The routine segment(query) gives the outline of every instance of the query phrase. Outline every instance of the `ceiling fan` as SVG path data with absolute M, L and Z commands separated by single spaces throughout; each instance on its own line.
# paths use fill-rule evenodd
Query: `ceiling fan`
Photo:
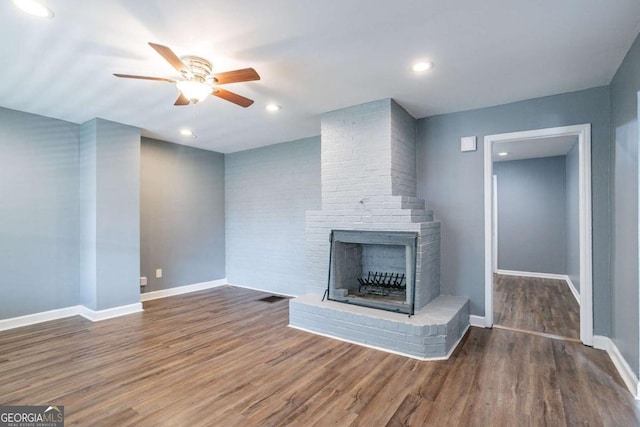
M 114 73 L 115 77 L 170 82 L 176 85 L 181 94 L 173 105 L 180 106 L 200 102 L 210 95 L 216 96 L 246 108 L 253 104 L 253 100 L 218 87 L 224 84 L 258 80 L 261 78 L 253 68 L 248 68 L 212 74 L 212 63 L 203 58 L 195 56 L 186 56 L 179 58 L 169 47 L 149 42 L 150 46 L 154 49 L 183 76 L 182 80 L 168 78 L 120 74 Z

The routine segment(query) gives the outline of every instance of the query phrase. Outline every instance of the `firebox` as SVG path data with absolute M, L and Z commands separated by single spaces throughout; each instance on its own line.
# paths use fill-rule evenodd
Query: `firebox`
M 327 293 L 329 300 L 413 315 L 415 306 L 415 294 L 416 260 L 418 233 L 414 232 L 347 230 L 331 230 L 331 237 L 329 277 Z

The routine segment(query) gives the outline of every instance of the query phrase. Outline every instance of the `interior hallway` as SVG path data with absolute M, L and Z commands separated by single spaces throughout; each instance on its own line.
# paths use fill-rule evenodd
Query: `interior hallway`
M 561 280 L 494 274 L 494 324 L 500 326 L 512 329 L 529 331 L 547 334 L 579 341 L 580 335 L 580 328 L 579 305 L 566 282 Z

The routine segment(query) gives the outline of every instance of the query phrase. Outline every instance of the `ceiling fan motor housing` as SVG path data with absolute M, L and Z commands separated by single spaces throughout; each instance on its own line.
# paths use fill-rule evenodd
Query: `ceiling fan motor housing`
M 188 73 L 184 72 L 186 78 L 197 81 L 205 83 L 215 83 L 215 79 L 212 74 L 212 70 L 213 68 L 211 62 L 203 58 L 195 56 L 185 56 L 180 58 L 182 62 L 186 65 L 191 74 L 191 76 L 188 75 Z

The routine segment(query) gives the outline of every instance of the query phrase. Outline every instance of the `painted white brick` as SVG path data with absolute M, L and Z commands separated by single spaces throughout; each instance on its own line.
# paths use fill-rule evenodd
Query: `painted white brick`
M 459 310 L 451 310 L 452 302 L 440 296 L 440 222 L 433 222 L 433 212 L 426 209 L 425 202 L 416 196 L 415 120 L 394 101 L 386 99 L 328 113 L 322 116 L 322 144 L 319 163 L 321 170 L 320 188 L 321 200 L 320 210 L 307 211 L 303 230 L 305 238 L 306 298 L 320 298 L 326 289 L 329 266 L 329 234 L 332 229 L 351 230 L 415 231 L 419 234 L 416 270 L 419 274 L 416 285 L 416 306 L 432 309 L 435 317 L 432 322 L 419 326 L 409 321 L 391 321 L 383 315 L 364 316 L 356 309 L 342 309 L 327 311 L 325 305 L 300 306 L 295 299 L 290 302 L 291 324 L 349 340 L 391 349 L 420 357 L 443 356 L 457 340 L 468 323 L 468 299 L 458 298 Z M 267 224 L 275 220 L 270 210 L 265 216 Z M 333 255 L 347 256 L 347 252 Z
M 308 295 L 290 300 L 290 325 L 352 341 L 400 352 L 422 358 L 445 356 L 460 338 L 468 323 L 469 304 L 467 299 L 460 297 L 441 297 L 433 301 L 421 312 L 410 318 L 401 314 L 389 313 L 379 314 L 379 311 L 361 307 L 350 306 L 330 301 L 321 302 L 319 297 Z M 428 313 L 438 313 L 432 316 Z
M 319 210 L 309 210 L 321 208 L 320 191 L 320 142 L 318 137 L 225 155 L 225 190 L 226 276 L 229 282 L 264 289 L 272 292 L 299 295 L 307 292 L 304 279 L 307 274 L 307 266 L 313 268 L 323 262 L 328 262 L 323 259 L 312 262 L 305 258 L 305 237 L 313 241 L 313 231 L 308 226 L 324 214 Z M 324 239 L 323 229 L 316 229 L 317 239 Z

